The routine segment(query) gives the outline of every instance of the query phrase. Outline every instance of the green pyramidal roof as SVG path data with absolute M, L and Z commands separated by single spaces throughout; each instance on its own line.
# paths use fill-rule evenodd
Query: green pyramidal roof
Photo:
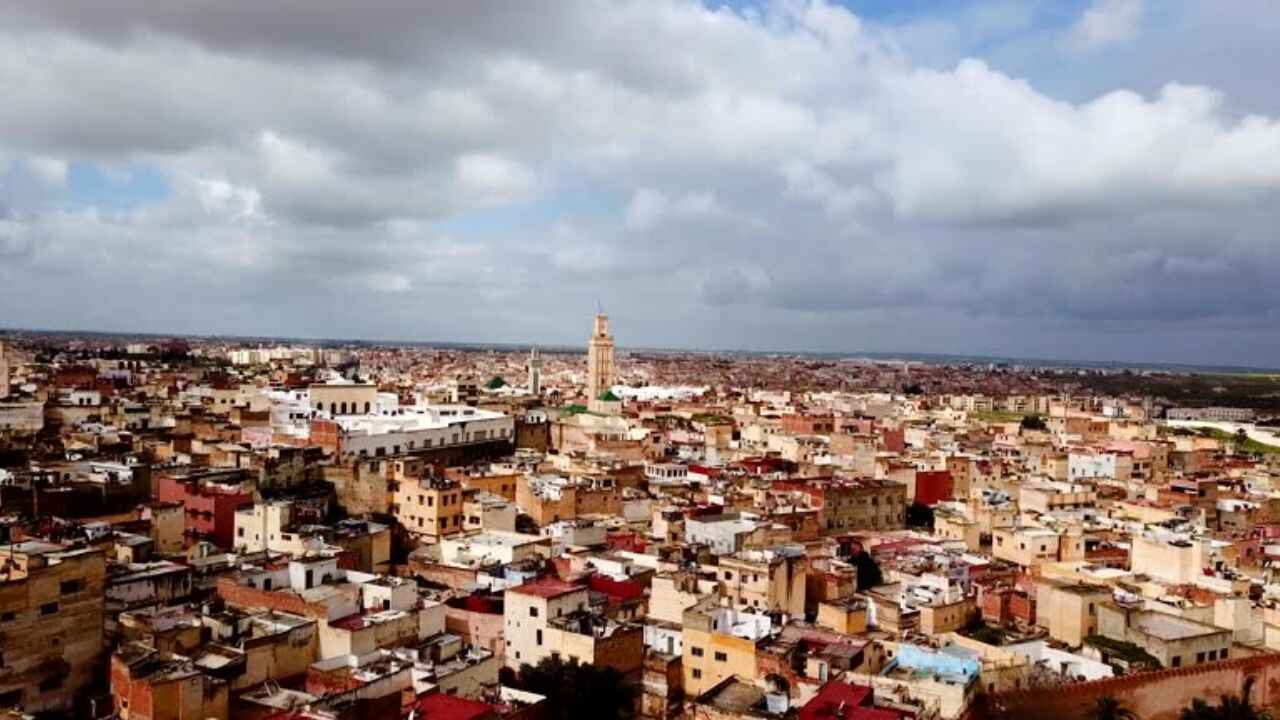
M 617 396 L 610 390 L 607 390 L 599 395 L 598 400 L 608 402 L 619 402 L 622 400 Z

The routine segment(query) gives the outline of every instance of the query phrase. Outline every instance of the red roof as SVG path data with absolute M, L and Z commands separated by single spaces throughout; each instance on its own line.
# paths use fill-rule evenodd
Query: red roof
M 585 590 L 583 586 L 548 577 L 544 577 L 509 589 L 508 592 L 545 598 L 553 598 L 573 592 Z
M 896 711 L 872 706 L 873 688 L 866 686 L 854 685 L 837 681 L 832 681 L 824 685 L 814 697 L 798 711 L 798 720 L 898 720 L 905 715 Z
M 437 692 L 420 697 L 404 708 L 403 715 L 407 716 L 410 711 L 416 711 L 415 716 L 416 720 L 479 720 L 498 716 L 494 707 L 485 703 Z
M 596 574 L 588 577 L 588 585 L 590 589 L 607 595 L 612 602 L 624 601 L 643 597 L 645 585 L 635 580 L 615 580 L 606 576 Z

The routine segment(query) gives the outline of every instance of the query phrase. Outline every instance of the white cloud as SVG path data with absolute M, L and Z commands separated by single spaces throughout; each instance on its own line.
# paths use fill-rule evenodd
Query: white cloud
M 714 193 L 707 191 L 688 191 L 671 198 L 657 189 L 645 187 L 634 192 L 625 210 L 625 221 L 628 228 L 637 231 L 649 230 L 669 222 L 689 222 L 699 220 L 723 220 L 749 222 L 757 222 L 747 213 L 730 212 L 721 205 Z
M 1079 19 L 1071 29 L 1069 36 L 1073 46 L 1079 49 L 1088 50 L 1107 47 L 1128 41 L 1136 35 L 1143 17 L 1144 9 L 1143 0 L 1094 0 L 1093 4 L 1085 10 Z
M 1140 325 L 1231 314 L 1254 324 L 1280 306 L 1265 278 L 1280 270 L 1271 239 L 1280 187 L 1280 122 L 1218 91 L 1216 78 L 1180 84 L 1155 69 L 1143 83 L 1067 99 L 991 60 L 952 60 L 963 46 L 1028 29 L 1035 13 L 968 13 L 969 31 L 948 27 L 949 18 L 898 29 L 863 20 L 830 1 L 777 0 L 740 12 L 687 0 L 567 0 L 530 10 L 522 3 L 480 1 L 444 6 L 426 27 L 415 3 L 388 2 L 372 13 L 330 0 L 314 0 L 306 25 L 276 8 L 246 14 L 234 4 L 198 2 L 181 14 L 135 0 L 113 17 L 65 0 L 15 6 L 13 24 L 0 29 L 0 84 L 13 90 L 0 107 L 0 154 L 33 171 L 0 176 L 0 221 L 11 217 L 0 274 L 12 295 L 46 292 L 13 268 L 28 262 L 63 284 L 124 283 L 157 288 L 156 319 L 184 320 L 230 294 L 241 300 L 224 322 L 309 327 L 309 334 L 416 333 L 444 338 L 478 332 L 470 317 L 512 317 L 510 328 L 549 327 L 599 295 L 635 318 L 732 306 L 744 311 L 697 327 L 655 322 L 651 329 L 728 346 L 743 317 L 768 318 L 780 338 L 818 317 L 946 311 L 1044 326 L 1044 319 Z M 71 162 L 146 169 L 169 180 L 170 196 L 121 210 L 91 198 L 69 211 L 58 187 L 22 178 L 26 173 L 57 181 Z M 1142 4 L 1111 0 L 1094 3 L 1071 31 L 1073 52 L 1141 40 Z M 380 322 L 370 288 L 397 290 L 414 327 Z M 32 319 L 75 316 L 77 309 L 50 292 L 47 301 L 21 304 Z M 1069 74 L 1071 55 L 1053 43 L 1037 50 Z M 430 309 L 466 296 L 467 313 L 433 314 Z
M 24 159 L 24 163 L 28 170 L 49 184 L 60 186 L 66 184 L 68 169 L 68 164 L 65 159 L 43 156 L 30 156 Z
M 379 293 L 394 294 L 403 293 L 411 291 L 413 286 L 412 279 L 402 273 L 392 273 L 376 272 L 365 275 L 364 280 L 369 289 Z
M 484 153 L 474 153 L 458 156 L 455 161 L 455 173 L 460 189 L 474 204 L 483 205 L 507 204 L 527 197 L 533 192 L 536 183 L 534 173 L 520 163 L 501 155 Z

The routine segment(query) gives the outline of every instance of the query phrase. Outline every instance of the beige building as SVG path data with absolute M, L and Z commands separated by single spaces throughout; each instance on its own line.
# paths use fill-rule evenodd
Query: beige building
M 846 600 L 819 603 L 816 619 L 816 625 L 844 634 L 860 634 L 866 632 L 868 627 L 868 601 L 860 596 Z
M 465 518 L 464 523 L 467 532 L 490 531 L 515 532 L 518 509 L 515 504 L 500 496 L 491 493 L 479 491 L 464 491 L 463 513 Z
M 1019 490 L 1019 507 L 1024 512 L 1046 513 L 1063 510 L 1074 510 L 1095 507 L 1097 496 L 1093 488 L 1087 485 L 1053 481 L 1054 482 L 1029 482 L 1022 485 Z
M 355 568 L 367 572 L 386 572 L 390 570 L 391 532 L 388 526 L 361 520 L 347 520 L 334 525 L 296 525 L 293 520 L 293 504 L 285 501 L 270 501 L 238 509 L 235 514 L 234 549 L 241 554 L 268 550 L 297 557 L 315 553 L 334 554 L 346 551 L 352 559 Z
M 1131 554 L 1131 570 L 1136 574 L 1145 574 L 1157 579 L 1176 584 L 1192 583 L 1202 575 L 1207 559 L 1207 554 L 1204 541 L 1172 538 L 1162 538 L 1147 534 L 1136 534 L 1132 537 Z
M 1046 563 L 1061 561 L 1079 560 L 1084 558 L 1084 542 L 1082 533 L 1076 528 L 1070 528 L 1061 533 L 1053 529 L 1034 527 L 1002 528 L 993 531 L 992 554 L 995 558 L 1029 568 Z
M 1049 581 L 1039 581 L 1036 586 L 1036 624 L 1047 629 L 1050 638 L 1072 647 L 1079 647 L 1087 637 L 1096 632 L 1098 607 L 1111 600 L 1112 594 L 1110 588 L 1080 583 L 1064 583 Z
M 758 612 L 784 612 L 794 618 L 803 618 L 805 610 L 806 576 L 807 559 L 802 553 L 790 554 L 767 550 L 760 551 L 748 550 L 735 555 L 721 558 L 716 570 L 723 596 L 737 609 Z
M 856 480 L 836 479 L 820 482 L 823 497 L 821 521 L 828 532 L 863 530 L 878 530 L 899 529 L 905 526 L 905 513 L 908 502 L 908 486 L 904 483 L 881 479 L 862 479 Z M 914 467 L 910 475 L 914 480 Z
M 394 485 L 392 512 L 403 528 L 412 536 L 421 541 L 436 542 L 445 537 L 464 531 L 464 512 L 462 485 L 455 481 L 429 477 L 407 479 Z
M 757 642 L 768 635 L 770 624 L 768 617 L 760 614 L 739 612 L 732 609 L 717 606 L 713 595 L 683 613 L 682 638 L 683 685 L 687 695 L 695 696 L 703 693 L 731 676 L 750 682 L 757 678 Z
M 594 614 L 589 604 L 589 590 L 584 586 L 574 585 L 554 578 L 542 578 L 507 590 L 504 596 L 504 614 L 505 662 L 507 666 L 518 669 L 523 664 L 535 665 L 543 659 L 556 655 L 568 660 L 575 659 L 584 664 L 611 667 L 624 674 L 639 672 L 642 666 L 644 650 L 642 626 L 624 625 Z
M 309 402 L 313 411 L 326 413 L 331 416 L 369 414 L 374 412 L 378 404 L 378 393 L 376 384 L 326 384 L 324 385 L 310 385 L 309 390 Z
M 938 508 L 935 512 L 934 534 L 943 539 L 961 541 L 970 551 L 979 551 L 983 548 L 981 542 L 982 536 L 981 528 L 977 523 L 960 513 Z
M 1186 667 L 1229 658 L 1232 635 L 1230 630 L 1159 612 L 1111 603 L 1103 603 L 1098 608 L 1098 634 L 1116 641 L 1132 643 L 1156 658 L 1166 668 Z
M 701 579 L 692 572 L 679 571 L 668 573 L 658 573 L 651 579 L 648 614 L 649 619 L 677 624 L 681 624 L 684 611 L 698 603 L 699 599 L 717 591 L 717 583 Z
M 46 712 L 72 715 L 78 699 L 87 693 L 94 682 L 104 643 L 104 590 L 105 558 L 99 549 L 67 549 L 55 544 L 33 541 L 0 548 L 7 565 L 0 576 L 0 688 L 0 707 L 19 707 L 32 714 Z

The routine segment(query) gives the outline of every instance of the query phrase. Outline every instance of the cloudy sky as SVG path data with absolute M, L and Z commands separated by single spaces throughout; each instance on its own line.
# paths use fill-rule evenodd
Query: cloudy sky
M 338 1 L 0 0 L 0 327 L 508 342 L 581 343 L 598 301 L 609 311 L 621 346 L 947 352 L 1070 358 L 1280 365 L 1280 5 L 1273 0 L 774 0 Z

